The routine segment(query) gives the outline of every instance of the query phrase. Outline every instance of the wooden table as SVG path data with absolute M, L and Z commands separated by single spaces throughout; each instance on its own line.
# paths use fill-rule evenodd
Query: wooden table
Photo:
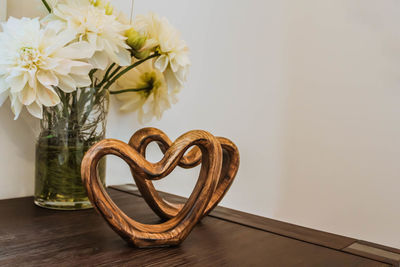
M 400 256 L 399 250 L 289 224 L 220 207 L 214 211 L 197 226 L 181 246 L 170 248 L 136 249 L 128 246 L 119 236 L 114 233 L 94 210 L 67 212 L 46 210 L 35 206 L 31 197 L 0 201 L 0 266 L 113 266 L 117 265 L 128 266 L 230 266 L 399 266 Z M 109 187 L 110 194 L 116 203 L 129 215 L 144 223 L 156 223 L 160 221 L 150 210 L 133 185 Z M 168 198 L 175 201 L 182 201 L 182 198 L 164 194 Z

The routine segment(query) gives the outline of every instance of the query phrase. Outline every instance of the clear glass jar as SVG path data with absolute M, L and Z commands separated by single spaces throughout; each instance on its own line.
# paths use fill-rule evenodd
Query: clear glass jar
M 44 108 L 40 132 L 36 146 L 36 157 L 35 190 L 34 201 L 36 205 L 46 208 L 64 210 L 75 210 L 91 208 L 92 206 L 89 200 L 81 179 L 81 163 L 85 153 L 91 146 L 105 138 L 106 125 L 109 103 L 109 94 L 108 90 L 96 88 L 80 88 L 72 93 L 66 93 L 59 91 L 61 102 L 59 105 L 49 108 Z M 99 176 L 104 185 L 105 182 L 105 158 L 98 166 Z

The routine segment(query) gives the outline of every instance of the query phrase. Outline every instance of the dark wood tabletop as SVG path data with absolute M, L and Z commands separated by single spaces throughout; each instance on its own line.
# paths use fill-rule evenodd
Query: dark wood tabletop
M 196 227 L 181 246 L 165 248 L 138 249 L 129 246 L 118 236 L 94 210 L 74 211 L 51 211 L 34 206 L 32 197 L 0 201 L 0 266 L 185 266 L 353 266 L 399 266 L 400 258 L 400 250 L 306 228 L 229 209 L 218 207 Z M 160 223 L 159 219 L 149 208 L 133 185 L 109 187 L 110 195 L 123 211 L 140 222 L 145 223 Z M 167 199 L 175 201 L 184 201 L 184 198 L 163 194 Z

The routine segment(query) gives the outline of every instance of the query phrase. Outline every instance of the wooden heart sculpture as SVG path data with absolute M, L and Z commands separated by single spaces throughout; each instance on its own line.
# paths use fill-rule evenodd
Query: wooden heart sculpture
M 226 138 L 217 138 L 205 131 L 198 130 L 189 132 L 178 138 L 174 143 L 160 130 L 153 128 L 145 128 L 135 133 L 128 144 L 114 139 L 106 139 L 93 146 L 86 154 L 82 162 L 82 178 L 92 204 L 112 228 L 116 232 L 129 243 L 139 247 L 150 247 L 178 245 L 186 238 L 196 224 L 220 202 L 232 183 L 237 172 L 239 164 L 239 155 L 237 147 Z M 168 219 L 159 225 L 148 225 L 140 223 L 130 218 L 118 208 L 109 196 L 98 178 L 97 166 L 102 157 L 111 154 L 122 158 L 130 167 L 137 186 L 148 204 L 161 218 Z M 166 202 L 157 192 L 152 184 L 152 180 L 159 180 L 170 174 L 178 165 L 184 168 L 191 168 L 201 164 L 201 168 L 198 180 L 192 193 L 184 205 L 179 205 Z M 157 142 L 164 155 L 163 159 L 157 163 L 151 163 L 146 160 L 145 155 L 146 147 L 152 142 Z
M 223 160 L 222 169 L 218 179 L 218 185 L 203 215 L 207 215 L 212 209 L 216 207 L 230 187 L 237 173 L 239 165 L 239 153 L 237 147 L 230 140 L 220 137 L 216 137 L 221 146 L 223 154 Z M 183 206 L 167 202 L 163 200 L 155 189 L 151 180 L 145 172 L 136 172 L 132 168 L 132 174 L 135 180 L 136 185 L 144 198 L 153 211 L 163 219 L 169 219 L 177 215 Z M 145 157 L 146 147 L 152 142 L 157 142 L 161 150 L 164 154 L 171 147 L 172 143 L 168 136 L 159 129 L 151 128 L 144 128 L 135 133 L 130 140 L 129 145 Z M 189 169 L 198 166 L 202 161 L 202 155 L 201 151 L 198 147 L 194 147 L 188 154 L 181 159 L 178 165 L 183 168 Z

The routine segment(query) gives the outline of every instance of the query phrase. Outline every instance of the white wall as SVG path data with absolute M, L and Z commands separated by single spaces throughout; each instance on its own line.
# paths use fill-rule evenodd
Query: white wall
M 241 153 L 241 166 L 237 179 L 222 204 L 237 209 L 314 228 L 393 246 L 400 247 L 400 210 L 397 205 L 400 201 L 400 104 L 400 2 L 393 0 L 376 1 L 372 0 L 232 1 L 136 0 L 136 14 L 153 10 L 168 17 L 182 32 L 191 49 L 193 65 L 189 81 L 180 96 L 180 102 L 166 113 L 162 121 L 147 125 L 161 128 L 173 139 L 189 129 L 206 129 L 217 135 L 229 137 L 239 145 Z M 0 139 L 2 149 L 0 153 L 0 198 L 29 195 L 33 192 L 34 139 L 29 126 L 22 120 L 14 122 L 7 106 L 0 109 Z M 143 126 L 138 124 L 134 115 L 120 115 L 114 102 L 109 119 L 108 136 L 127 141 L 132 133 Z M 156 184 L 159 189 L 182 195 L 189 195 L 196 179 L 197 171 L 177 170 L 172 176 Z M 109 158 L 108 184 L 131 183 L 129 169 L 119 159 Z M 29 14 L 34 8 L 18 9 L 17 0 L 9 0 L 9 10 L 13 15 Z M 116 5 L 127 10 L 129 6 L 128 0 L 118 0 Z M 151 157 L 154 161 L 162 156 L 153 147 Z M 34 0 L 24 0 L 34 4 Z
M 9 103 L 5 103 L 0 110 L 0 171 L 0 199 L 22 196 L 32 195 L 34 184 L 34 173 L 35 127 L 35 121 L 30 118 L 26 113 L 22 113 L 21 120 L 13 121 L 13 115 L 9 107 Z M 33 1 L 28 4 L 26 9 L 23 9 L 17 4 L 23 1 L 9 0 L 0 0 L 0 20 L 1 22 L 6 14 L 5 6 L 9 14 L 16 16 L 21 14 L 28 16 L 30 11 L 40 12 L 36 7 L 32 8 L 29 4 L 33 4 Z
M 400 1 L 349 0 L 315 1 L 290 1 L 285 12 L 288 25 L 284 42 L 287 49 L 287 64 L 285 86 L 287 97 L 285 101 L 284 155 L 279 198 L 274 217 L 329 231 L 371 240 L 400 247 L 400 153 L 400 27 Z
M 0 0 L 0 21 L 2 21 L 6 20 L 7 8 L 7 0 Z

